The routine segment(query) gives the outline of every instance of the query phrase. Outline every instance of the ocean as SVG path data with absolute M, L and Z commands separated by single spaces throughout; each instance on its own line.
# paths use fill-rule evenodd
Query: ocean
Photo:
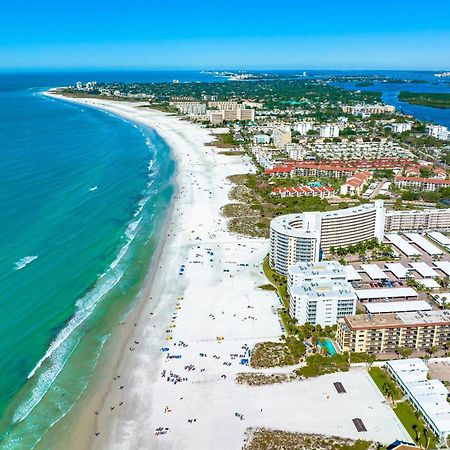
M 101 349 L 111 330 L 133 305 L 160 239 L 164 221 L 174 190 L 173 182 L 174 164 L 168 146 L 153 130 L 138 126 L 102 111 L 46 97 L 42 93 L 45 88 L 70 84 L 78 80 L 168 81 L 176 77 L 182 80 L 202 79 L 198 73 L 84 73 L 74 74 L 0 74 L 0 336 L 0 448 L 29 449 L 35 445 L 50 426 L 66 414 L 86 387 Z
M 0 74 L 0 336 L 0 449 L 33 449 L 52 426 L 68 413 L 88 385 L 101 351 L 111 332 L 135 304 L 143 281 L 162 236 L 165 221 L 174 190 L 173 179 L 175 165 L 167 145 L 154 131 L 92 108 L 46 97 L 42 93 L 46 88 L 90 81 L 158 82 L 163 81 L 222 81 L 214 76 L 197 72 L 105 72 Z M 440 124 L 450 120 L 448 111 L 420 107 Z M 386 101 L 395 100 L 395 91 L 412 84 L 385 88 Z M 414 85 L 414 89 L 434 89 L 431 84 Z

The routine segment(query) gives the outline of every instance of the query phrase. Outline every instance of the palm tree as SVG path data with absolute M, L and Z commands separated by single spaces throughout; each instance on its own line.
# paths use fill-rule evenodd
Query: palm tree
M 418 436 L 418 425 L 414 423 L 412 426 L 412 428 L 415 433 L 415 442 L 417 443 L 419 439 Z

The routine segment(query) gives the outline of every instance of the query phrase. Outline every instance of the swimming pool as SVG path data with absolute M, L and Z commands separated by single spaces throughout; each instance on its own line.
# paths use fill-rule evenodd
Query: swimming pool
M 337 353 L 333 344 L 331 340 L 327 338 L 322 341 L 320 341 L 318 345 L 323 348 L 325 348 L 330 356 L 334 356 Z

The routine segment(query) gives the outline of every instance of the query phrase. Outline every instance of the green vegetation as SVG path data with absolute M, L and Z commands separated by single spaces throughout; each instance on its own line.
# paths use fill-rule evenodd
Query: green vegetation
M 401 199 L 405 201 L 417 201 L 422 200 L 426 202 L 433 203 L 438 203 L 443 199 L 450 198 L 450 188 L 445 188 L 439 189 L 436 191 L 426 191 L 404 190 L 400 191 L 401 193 Z
M 223 151 L 219 152 L 219 154 L 227 156 L 242 156 L 246 154 L 246 152 L 244 151 Z
M 346 371 L 348 371 L 350 366 L 349 357 L 349 353 L 344 353 L 342 354 L 337 354 L 330 357 L 320 354 L 309 355 L 306 359 L 307 365 L 296 370 L 295 373 L 299 376 L 309 378 L 331 373 Z
M 297 213 L 304 211 L 322 211 L 336 209 L 336 207 L 332 205 L 325 199 L 321 199 L 318 197 L 302 197 L 282 198 L 270 195 L 274 187 L 261 172 L 257 174 L 250 174 L 234 175 L 227 178 L 235 184 L 230 193 L 230 198 L 236 202 L 225 206 L 222 210 L 225 216 L 231 219 L 228 224 L 230 230 L 237 233 L 251 236 L 264 237 L 269 237 L 270 221 L 272 218 L 282 214 Z
M 329 105 L 368 103 L 379 102 L 382 95 L 378 92 L 366 92 L 352 91 L 328 84 L 320 80 L 295 79 L 291 80 L 281 79 L 255 79 L 250 82 L 234 81 L 223 82 L 157 83 L 135 83 L 129 84 L 120 82 L 108 84 L 99 83 L 94 90 L 82 95 L 85 96 L 100 95 L 100 89 L 112 92 L 119 91 L 123 96 L 144 94 L 150 98 L 153 103 L 167 102 L 175 98 L 195 100 L 202 100 L 204 95 L 216 95 L 219 101 L 226 100 L 233 97 L 239 100 L 250 98 L 263 103 L 265 108 L 284 110 L 314 105 L 318 116 L 329 111 L 339 114 L 339 108 L 334 108 Z
M 396 404 L 394 411 L 397 416 L 416 443 L 424 448 L 436 448 L 437 441 L 434 435 L 424 423 L 419 414 L 414 409 L 412 405 L 407 401 Z
M 403 396 L 401 391 L 399 387 L 395 383 L 389 375 L 386 370 L 379 367 L 372 367 L 369 371 L 370 375 L 384 396 L 392 400 L 400 400 Z
M 249 429 L 246 433 L 245 443 L 242 448 L 245 450 L 288 450 L 286 449 L 296 450 L 382 450 L 386 448 L 377 443 L 360 440 L 352 441 L 354 440 L 337 437 L 328 437 L 321 435 L 295 433 L 277 430 L 259 429 Z
M 263 284 L 265 285 L 260 285 L 259 288 L 263 290 L 273 291 L 277 290 L 276 287 L 271 284 Z
M 419 414 L 407 400 L 401 401 L 403 394 L 401 390 L 392 379 L 385 369 L 378 367 L 372 367 L 368 372 L 382 393 L 386 397 L 392 402 L 394 411 L 397 416 L 416 443 L 426 448 L 435 448 L 437 442 L 432 432 L 425 425 Z
M 402 91 L 399 95 L 399 99 L 406 102 L 417 105 L 427 106 L 436 108 L 445 109 L 450 108 L 450 93 L 417 93 Z
M 369 258 L 376 260 L 380 260 L 384 258 L 392 258 L 393 252 L 392 247 L 388 244 L 383 243 L 379 243 L 376 239 L 372 239 L 344 247 L 333 248 L 332 246 L 330 249 L 330 253 L 337 256 L 342 257 L 348 255 L 358 255 L 362 258 Z
M 257 343 L 253 349 L 250 361 L 251 368 L 263 368 L 283 366 L 293 365 L 299 363 L 304 356 L 306 348 L 304 343 L 300 340 L 292 336 L 288 336 L 281 342 L 267 342 Z
M 219 148 L 231 148 L 236 146 L 237 144 L 234 139 L 233 135 L 229 132 L 227 133 L 215 134 L 215 140 L 209 143 L 205 144 L 205 145 L 218 147 Z

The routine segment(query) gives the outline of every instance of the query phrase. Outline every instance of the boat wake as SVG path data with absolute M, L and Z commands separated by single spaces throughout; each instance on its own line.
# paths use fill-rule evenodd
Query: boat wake
M 38 258 L 39 257 L 35 255 L 33 256 L 27 256 L 19 260 L 14 263 L 15 269 L 16 270 L 20 270 L 24 268 L 29 264 Z

